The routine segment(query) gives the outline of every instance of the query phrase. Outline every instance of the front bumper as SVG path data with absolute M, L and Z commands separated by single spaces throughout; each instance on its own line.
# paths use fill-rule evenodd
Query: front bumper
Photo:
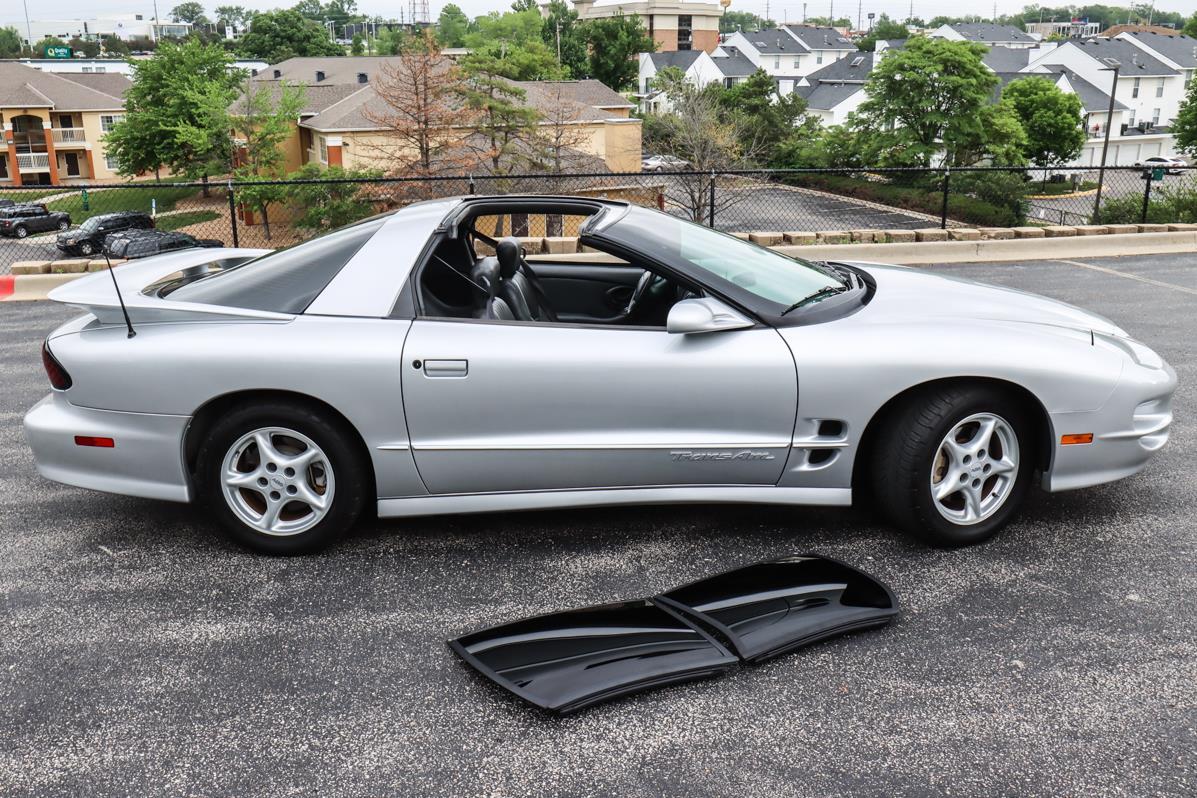
M 189 416 L 118 412 L 77 407 L 71 404 L 63 393 L 53 392 L 35 405 L 25 416 L 24 427 L 40 474 L 49 479 L 70 485 L 106 492 L 162 500 L 186 502 L 191 498 L 190 484 L 183 466 L 182 443 Z M 100 448 L 75 445 L 75 436 L 109 437 L 115 441 L 114 448 Z
M 1177 384 L 1176 372 L 1165 363 L 1162 369 L 1128 368 L 1124 370 L 1120 383 L 1101 409 L 1089 412 L 1051 413 L 1054 447 L 1051 470 L 1043 477 L 1043 487 L 1052 492 L 1082 488 L 1114 481 L 1141 472 L 1152 457 L 1168 440 L 1172 418 L 1172 396 Z M 1088 444 L 1060 445 L 1061 435 L 1093 433 L 1093 442 Z

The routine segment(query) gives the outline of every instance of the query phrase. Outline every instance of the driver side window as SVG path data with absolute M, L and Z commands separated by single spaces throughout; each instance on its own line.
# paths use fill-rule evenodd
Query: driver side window
M 664 328 L 670 307 L 680 299 L 695 295 L 664 275 L 658 275 L 644 265 L 578 244 L 577 235 L 588 216 L 580 213 L 489 213 L 479 214 L 461 222 L 457 238 L 443 240 L 419 276 L 423 316 L 441 318 L 471 318 L 496 322 L 590 325 L 614 328 Z

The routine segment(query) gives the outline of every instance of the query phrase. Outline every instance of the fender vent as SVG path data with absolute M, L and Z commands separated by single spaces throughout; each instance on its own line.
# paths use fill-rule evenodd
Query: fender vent
M 826 464 L 832 461 L 838 452 L 838 449 L 824 448 L 808 449 L 808 454 L 807 463 L 811 466 L 818 466 Z

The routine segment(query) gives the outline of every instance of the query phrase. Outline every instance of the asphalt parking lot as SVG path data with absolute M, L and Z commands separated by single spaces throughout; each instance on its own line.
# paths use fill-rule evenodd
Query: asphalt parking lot
M 1197 790 L 1197 420 L 1197 256 L 1181 256 L 939 267 L 935 270 L 1044 293 L 1106 314 L 1168 358 L 1180 376 L 1172 440 L 1142 475 L 1108 486 L 1034 499 L 1020 521 L 991 543 L 957 552 L 926 550 L 850 511 L 755 508 L 643 508 L 437 518 L 373 524 L 322 556 L 284 560 L 253 556 L 227 543 L 188 507 L 106 495 L 52 484 L 37 476 L 20 429 L 22 413 L 48 390 L 37 352 L 43 335 L 74 312 L 45 302 L 0 306 L 0 796 L 548 795 L 601 796 L 1194 795 Z M 804 550 L 820 552 L 863 567 L 891 585 L 903 606 L 892 627 L 828 642 L 713 681 L 662 689 L 556 720 L 521 704 L 476 676 L 450 654 L 443 640 L 484 625 L 553 610 L 645 595 L 739 564 Z

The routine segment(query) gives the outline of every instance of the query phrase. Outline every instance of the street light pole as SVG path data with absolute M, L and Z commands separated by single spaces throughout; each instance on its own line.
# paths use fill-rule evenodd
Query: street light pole
M 1104 175 L 1115 105 L 1115 98 L 1120 65 L 1116 60 L 1110 59 L 1111 66 L 1101 71 L 1112 71 L 1113 77 L 1107 116 L 1107 121 L 1099 170 L 1099 176 L 1091 222 L 1097 223 L 1104 183 Z

